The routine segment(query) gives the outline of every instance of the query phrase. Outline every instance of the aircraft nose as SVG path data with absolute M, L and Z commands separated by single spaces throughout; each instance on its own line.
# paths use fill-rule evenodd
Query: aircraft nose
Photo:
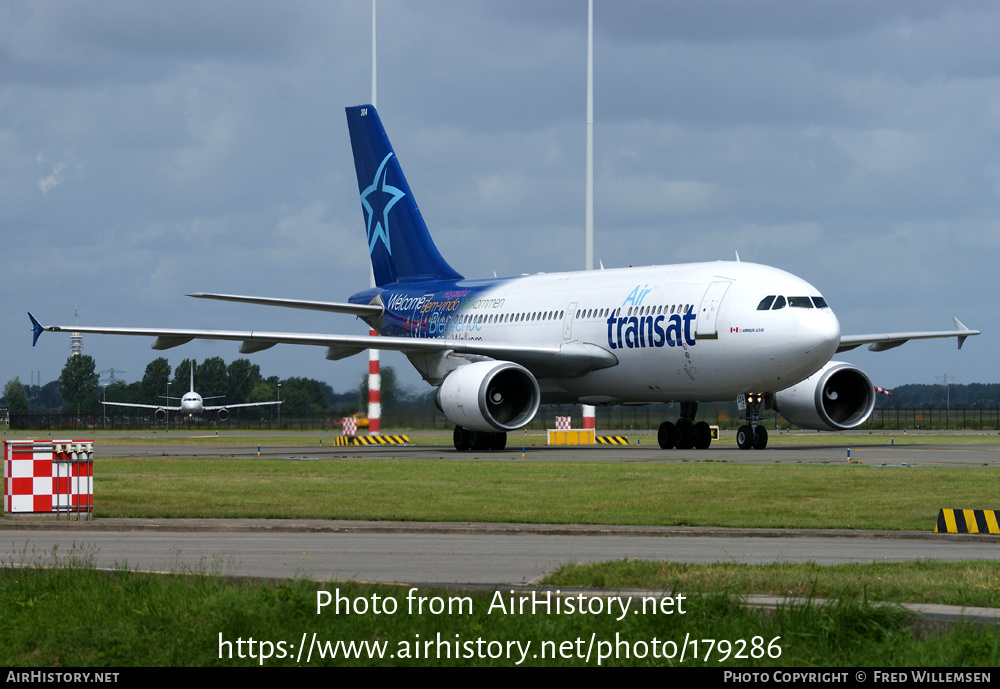
M 809 314 L 808 322 L 802 324 L 807 332 L 805 341 L 809 342 L 809 352 L 824 352 L 828 356 L 833 356 L 840 342 L 841 333 L 839 321 L 834 313 L 828 308 Z

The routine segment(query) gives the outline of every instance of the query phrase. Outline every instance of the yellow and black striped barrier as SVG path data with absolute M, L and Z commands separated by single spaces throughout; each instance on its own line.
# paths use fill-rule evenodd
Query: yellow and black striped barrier
M 334 446 L 364 446 L 387 445 L 398 445 L 409 444 L 409 440 L 408 436 L 402 435 L 371 435 L 367 436 L 340 436 L 334 439 Z
M 942 508 L 939 512 L 935 529 L 935 533 L 979 533 L 1000 534 L 1000 527 L 997 515 L 998 510 L 986 509 L 954 509 Z
M 628 438 L 624 436 L 599 436 L 595 438 L 598 444 L 611 445 L 628 445 L 629 443 Z

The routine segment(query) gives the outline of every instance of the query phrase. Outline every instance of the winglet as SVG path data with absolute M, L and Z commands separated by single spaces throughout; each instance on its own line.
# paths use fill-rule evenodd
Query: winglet
M 968 332 L 968 334 L 957 336 L 957 344 L 959 350 L 961 348 L 968 336 L 978 334 L 980 332 L 971 330 L 955 317 L 952 317 L 958 331 Z
M 32 345 L 34 347 L 40 335 L 45 329 L 34 317 L 29 311 L 28 313 L 29 317 L 32 323 L 33 336 Z

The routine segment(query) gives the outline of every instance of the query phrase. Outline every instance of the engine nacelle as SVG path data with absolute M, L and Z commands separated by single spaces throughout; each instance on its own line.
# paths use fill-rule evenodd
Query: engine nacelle
M 848 363 L 831 361 L 816 373 L 792 387 L 774 394 L 774 406 L 789 422 L 806 429 L 835 431 L 855 428 L 868 419 L 874 409 L 875 401 L 874 387 L 869 378 L 859 369 Z
M 154 412 L 154 416 L 156 420 L 161 422 L 166 420 L 168 412 L 164 409 L 160 408 Z
M 226 421 L 229 417 L 229 413 L 226 408 L 218 409 L 218 417 L 219 421 Z
M 450 421 L 467 429 L 488 432 L 516 430 L 529 423 L 537 412 L 540 402 L 540 388 L 534 376 L 525 368 L 512 362 L 483 361 L 459 366 L 444 379 L 436 394 L 436 403 Z

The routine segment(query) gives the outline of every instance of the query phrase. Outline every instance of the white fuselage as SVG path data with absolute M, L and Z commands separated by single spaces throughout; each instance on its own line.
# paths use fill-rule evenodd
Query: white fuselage
M 402 335 L 527 345 L 595 344 L 613 353 L 620 363 L 577 377 L 538 376 L 545 402 L 576 402 L 606 404 L 638 402 L 730 400 L 747 391 L 772 392 L 794 385 L 827 364 L 841 340 L 839 322 L 816 288 L 798 277 L 776 268 L 746 262 L 719 262 L 524 276 L 511 279 L 438 283 L 418 297 L 410 285 L 404 296 L 387 285 L 381 297 L 393 322 L 402 324 Z M 785 307 L 760 310 L 761 301 L 769 296 L 783 297 Z
M 193 391 L 189 391 L 182 396 L 180 405 L 180 409 L 183 413 L 192 414 L 200 414 L 204 411 L 203 398 L 199 393 Z

